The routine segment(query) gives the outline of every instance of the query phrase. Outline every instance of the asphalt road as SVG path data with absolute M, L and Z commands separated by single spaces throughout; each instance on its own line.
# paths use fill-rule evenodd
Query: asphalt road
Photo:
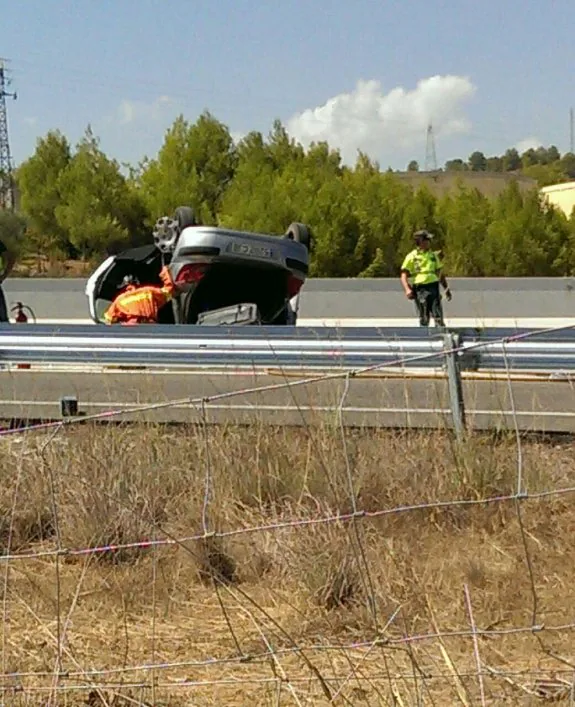
M 448 321 L 455 318 L 569 318 L 575 314 L 575 278 L 452 278 L 450 282 L 453 293 L 452 303 L 445 303 L 445 312 Z M 305 283 L 300 300 L 300 318 L 387 318 L 414 319 L 413 304 L 404 298 L 398 279 L 310 279 Z M 85 279 L 7 279 L 4 287 L 8 302 L 22 301 L 33 309 L 38 319 L 85 319 L 89 317 L 86 297 L 84 293 Z
M 289 379 L 292 385 L 277 387 L 287 381 L 280 375 L 248 373 L 239 374 L 124 372 L 91 373 L 70 371 L 66 372 L 1 371 L 0 419 L 60 419 L 60 401 L 65 396 L 76 396 L 81 415 L 121 411 L 112 419 L 166 422 L 197 422 L 202 420 L 200 400 L 204 397 L 207 422 L 218 422 L 295 424 L 338 423 L 339 409 L 345 425 L 361 426 L 448 427 L 452 425 L 447 387 L 445 380 L 396 380 L 375 376 L 350 380 L 347 388 L 344 380 L 318 381 L 294 386 L 297 377 Z M 465 381 L 464 394 L 468 426 L 478 429 L 498 427 L 513 429 L 513 407 L 517 412 L 519 429 L 555 432 L 575 432 L 575 391 L 569 382 L 512 382 L 513 402 L 506 381 Z M 151 404 L 158 406 L 154 410 L 130 412 L 131 407 Z M 266 386 L 276 386 L 271 390 L 261 390 Z M 259 391 L 244 392 L 254 387 Z

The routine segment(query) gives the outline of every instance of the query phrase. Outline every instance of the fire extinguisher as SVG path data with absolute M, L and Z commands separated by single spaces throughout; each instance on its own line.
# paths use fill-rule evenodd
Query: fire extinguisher
M 35 317 L 33 311 L 26 305 L 21 302 L 16 302 L 11 311 L 13 314 L 15 311 L 15 316 L 14 318 L 16 323 L 28 323 L 29 318 L 25 311 L 26 309 L 35 322 Z

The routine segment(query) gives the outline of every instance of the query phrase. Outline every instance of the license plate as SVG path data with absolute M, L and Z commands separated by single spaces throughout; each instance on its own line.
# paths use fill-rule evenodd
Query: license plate
M 230 251 L 239 255 L 258 257 L 269 258 L 273 258 L 273 252 L 272 248 L 264 246 L 255 245 L 240 243 L 232 243 Z

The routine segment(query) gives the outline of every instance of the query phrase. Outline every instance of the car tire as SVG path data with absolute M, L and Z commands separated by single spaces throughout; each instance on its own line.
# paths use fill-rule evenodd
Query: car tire
M 180 232 L 184 229 L 188 227 L 197 225 L 194 208 L 189 207 L 185 206 L 181 206 L 176 209 L 174 214 L 174 218 L 178 223 L 179 228 Z
M 199 312 L 194 305 L 193 293 L 187 292 L 180 296 L 179 302 L 180 304 L 180 315 L 182 324 L 197 324 L 197 320 Z
M 310 228 L 305 224 L 297 222 L 293 222 L 286 231 L 284 237 L 301 243 L 311 252 L 312 248 L 312 238 Z

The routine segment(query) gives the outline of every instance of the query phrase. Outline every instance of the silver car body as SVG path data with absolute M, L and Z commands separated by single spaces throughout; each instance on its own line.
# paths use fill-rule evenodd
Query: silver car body
M 226 262 L 238 264 L 252 265 L 259 263 L 264 266 L 277 266 L 285 269 L 304 280 L 308 270 L 308 252 L 305 246 L 288 238 L 207 226 L 189 226 L 182 231 L 174 247 L 170 268 L 173 278 L 177 279 L 178 272 L 184 264 L 191 262 Z
M 176 323 L 182 323 L 182 303 L 185 297 L 192 296 L 197 283 L 186 280 L 186 272 L 194 265 L 207 266 L 229 266 L 247 269 L 251 277 L 258 278 L 258 272 L 285 272 L 290 280 L 300 286 L 305 282 L 309 264 L 309 254 L 306 245 L 286 237 L 202 225 L 185 227 L 175 242 L 168 248 L 160 248 L 169 264 L 171 275 L 178 285 L 181 294 L 174 300 L 174 315 Z M 99 323 L 108 302 L 98 302 L 98 294 L 103 282 L 114 266 L 117 256 L 111 256 L 104 261 L 89 278 L 86 286 L 90 315 L 95 322 Z M 299 294 L 292 296 L 286 290 L 285 299 L 289 323 L 296 324 Z

